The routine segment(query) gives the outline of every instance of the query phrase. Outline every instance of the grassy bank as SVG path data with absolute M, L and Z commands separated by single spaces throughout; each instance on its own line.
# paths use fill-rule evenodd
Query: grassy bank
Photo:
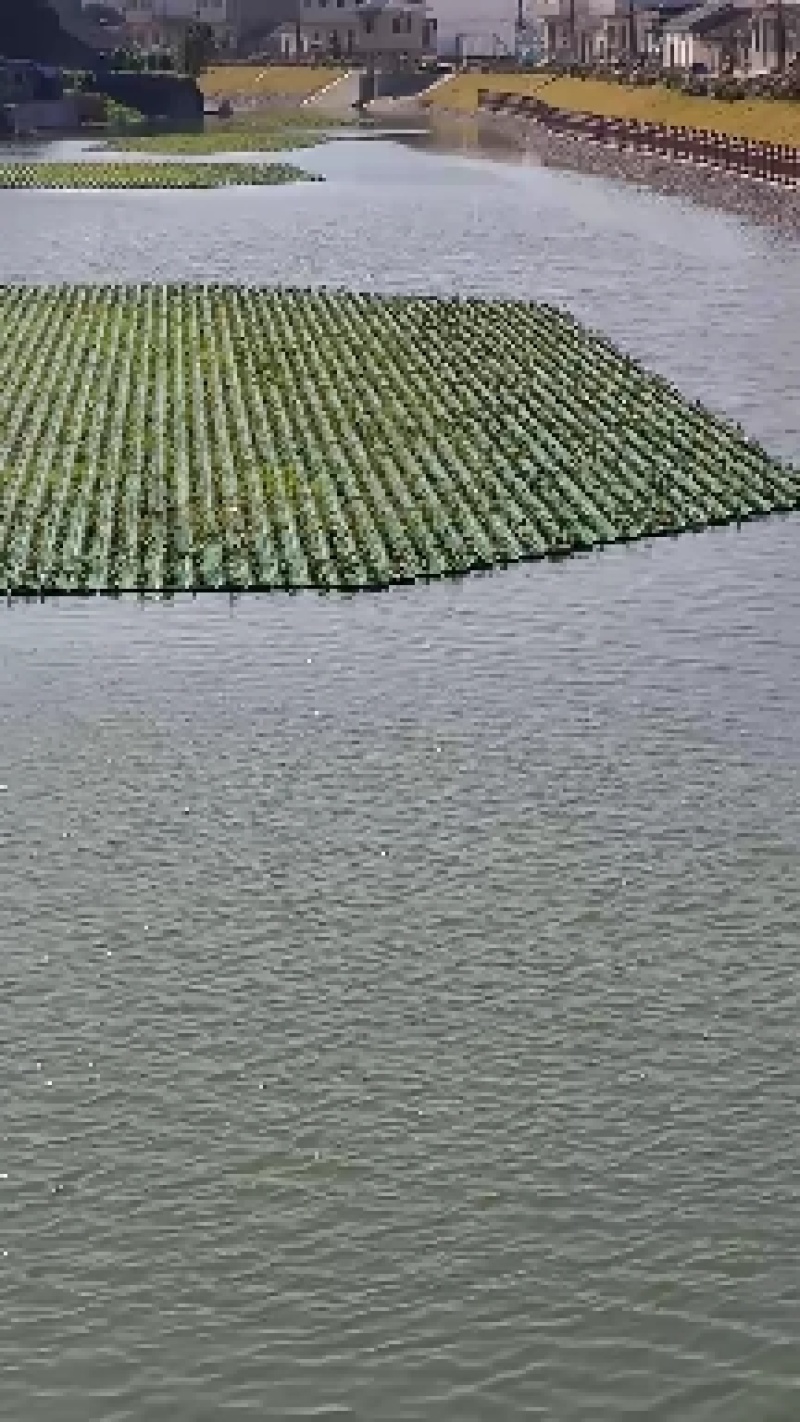
M 661 86 L 638 88 L 602 79 L 584 79 L 546 75 L 462 74 L 433 90 L 428 101 L 433 112 L 438 108 L 467 113 L 477 112 L 479 89 L 536 95 L 556 107 L 611 117 L 633 119 L 669 125 L 701 128 L 760 141 L 800 146 L 800 101 L 759 98 L 731 102 L 687 95 Z
M 166 155 L 197 155 L 244 152 L 267 152 L 309 147 L 324 141 L 327 134 L 336 124 L 331 118 L 304 109 L 283 107 L 236 114 L 228 120 L 207 119 L 204 131 L 115 138 L 108 146 L 113 150 L 120 151 L 160 153 Z
M 281 100 L 290 99 L 301 102 L 343 75 L 346 70 L 326 67 L 315 68 L 303 66 L 279 65 L 260 66 L 256 65 L 213 66 L 201 76 L 199 83 L 205 97 L 215 99 Z
M 71 190 L 112 189 L 206 189 L 231 186 L 273 186 L 303 180 L 317 180 L 289 164 L 248 164 L 134 163 L 81 162 L 76 164 L 60 163 L 14 163 L 0 166 L 0 189 L 48 189 Z
M 142 288 L 0 288 L 0 588 L 21 592 L 270 587 L 363 588 L 466 571 L 794 508 L 800 500 L 800 473 L 786 468 L 557 311 L 521 304 L 181 286 Z

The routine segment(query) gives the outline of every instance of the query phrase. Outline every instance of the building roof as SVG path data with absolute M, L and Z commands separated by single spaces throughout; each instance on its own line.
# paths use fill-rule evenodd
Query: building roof
M 708 3 L 685 10 L 668 21 L 665 26 L 665 31 L 684 31 L 701 32 L 713 29 L 719 25 L 725 25 L 742 16 L 745 11 L 749 14 L 751 6 L 735 3 L 731 0 L 708 0 Z
M 426 10 L 425 0 L 348 0 L 347 8 L 362 11 L 370 11 L 395 10 L 404 11 L 412 9 L 422 12 Z
M 633 0 L 634 8 L 637 12 L 656 15 L 663 18 L 674 16 L 696 9 L 696 0 Z

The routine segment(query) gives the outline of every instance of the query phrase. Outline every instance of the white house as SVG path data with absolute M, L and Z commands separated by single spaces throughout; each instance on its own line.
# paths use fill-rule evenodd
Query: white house
M 429 0 L 429 13 L 436 19 L 438 40 L 437 48 L 439 56 L 447 59 L 488 58 L 514 55 L 517 23 L 520 18 L 518 0 Z
M 708 0 L 708 2 L 677 16 L 666 24 L 663 31 L 663 62 L 668 67 L 690 71 L 697 70 L 714 75 L 728 69 L 735 69 L 739 51 L 749 32 L 750 20 L 750 8 L 728 0 Z
M 238 43 L 251 33 L 266 32 L 286 19 L 294 17 L 297 10 L 297 0 L 105 0 L 121 13 L 132 36 L 149 41 L 174 32 L 175 28 L 190 23 L 207 24 L 212 28 L 219 44 Z
M 429 13 L 424 0 L 299 0 L 299 19 L 283 23 L 275 33 L 278 52 L 287 57 L 303 54 L 393 69 L 414 67 L 435 52 L 435 22 Z
M 127 22 L 134 24 L 142 24 L 161 20 L 169 22 L 174 20 L 199 21 L 214 24 L 233 23 L 238 7 L 235 0 L 110 0 L 114 7 L 122 12 Z
M 212 27 L 219 42 L 228 43 L 235 34 L 237 15 L 237 0 L 110 0 L 110 4 L 121 13 L 131 37 L 145 44 L 158 43 L 171 37 L 180 26 L 198 22 Z
M 800 56 L 800 3 L 776 3 L 772 0 L 754 5 L 752 10 L 748 68 L 751 73 L 764 73 L 779 69 L 780 25 L 783 24 L 785 47 L 784 59 L 787 66 L 797 61 Z

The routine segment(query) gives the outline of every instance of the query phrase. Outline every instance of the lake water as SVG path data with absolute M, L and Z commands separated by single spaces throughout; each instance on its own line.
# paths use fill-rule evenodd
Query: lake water
M 509 154 L 508 162 L 424 150 L 424 140 L 400 143 L 342 141 L 293 155 L 302 167 L 326 174 L 327 184 L 294 185 L 277 190 L 247 189 L 191 193 L 169 192 L 0 192 L 0 281 L 216 281 L 346 286 L 359 289 L 515 296 L 562 304 L 711 406 L 725 410 L 778 451 L 800 458 L 800 245 L 777 233 L 685 202 L 586 175 L 561 172 Z M 74 157 L 76 144 L 60 144 L 53 151 Z
M 12 605 L 0 614 L 0 1415 L 11 1422 L 203 1422 L 225 1416 L 491 1422 L 526 1416 L 565 1422 L 788 1422 L 800 1413 L 800 1067 L 797 1040 L 800 927 L 800 521 L 795 517 L 380 595 Z M 0 194 L 0 278 L 7 281 L 216 279 L 521 295 L 559 301 L 787 455 L 800 457 L 800 247 L 735 219 L 586 177 L 379 142 L 337 144 L 301 158 L 330 177 L 326 186 L 202 194 Z

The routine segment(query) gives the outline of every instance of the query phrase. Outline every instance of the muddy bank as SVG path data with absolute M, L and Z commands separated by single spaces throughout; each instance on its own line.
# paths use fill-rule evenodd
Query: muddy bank
M 510 115 L 488 114 L 471 117 L 443 112 L 433 115 L 418 105 L 415 116 L 429 120 L 433 132 L 457 141 L 459 145 L 487 150 L 512 147 L 518 151 L 534 154 L 542 164 L 609 177 L 734 213 L 758 223 L 773 226 L 800 237 L 800 191 L 696 163 L 612 147 L 551 132 L 529 120 Z

